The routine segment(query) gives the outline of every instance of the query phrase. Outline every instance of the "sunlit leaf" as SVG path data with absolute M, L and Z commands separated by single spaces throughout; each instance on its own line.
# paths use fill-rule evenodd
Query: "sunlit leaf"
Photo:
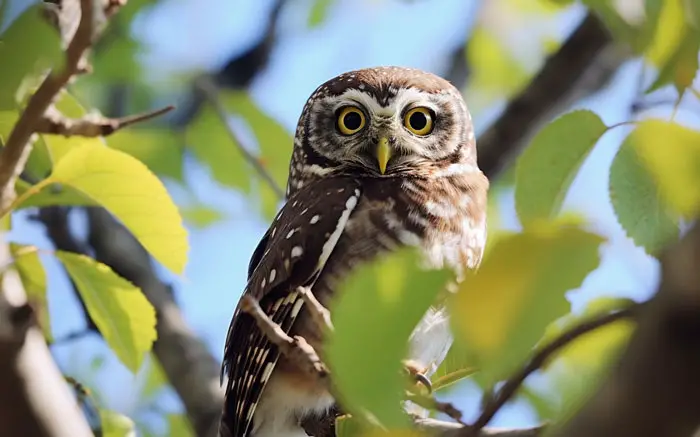
M 60 39 L 58 34 L 41 14 L 42 5 L 36 4 L 26 9 L 0 36 L 0 59 L 4 60 L 3 65 L 0 69 L 0 109 L 14 109 L 18 101 L 24 101 L 24 92 L 17 94 L 25 77 L 32 76 L 54 65 L 60 65 L 61 54 Z
M 108 84 L 111 83 L 120 83 L 136 81 L 142 76 L 142 68 L 138 58 L 141 53 L 141 45 L 139 41 L 127 35 L 121 35 L 117 38 L 112 38 L 98 50 L 96 52 L 93 61 L 93 68 L 102 83 Z
M 26 195 L 29 190 L 38 190 L 36 193 L 28 197 L 27 200 L 22 202 L 16 209 L 21 209 L 31 207 L 40 207 L 56 205 L 85 206 L 99 206 L 99 204 L 79 191 L 69 186 L 64 186 L 52 185 L 47 187 L 43 187 L 39 185 L 35 186 L 30 184 L 25 181 L 18 179 L 15 186 L 16 191 L 18 196 Z
M 170 437 L 194 437 L 195 434 L 191 426 L 189 421 L 185 415 L 181 414 L 168 414 L 168 431 L 167 435 Z
M 639 124 L 628 140 L 633 146 L 656 182 L 663 197 L 668 200 L 672 207 L 685 217 L 690 218 L 696 217 L 700 209 L 700 132 L 687 128 L 675 123 L 658 120 L 648 120 Z
M 458 344 L 454 344 L 443 361 L 431 378 L 433 391 L 438 391 L 446 388 L 460 381 L 473 375 L 478 370 L 473 364 L 469 353 L 465 352 Z
M 380 261 L 363 266 L 346 281 L 331 306 L 335 331 L 330 337 L 326 352 L 336 386 L 339 390 L 344 408 L 361 416 L 363 411 L 370 411 L 383 426 L 391 428 L 401 427 L 408 423 L 408 418 L 399 407 L 406 379 L 401 370 L 401 360 L 405 358 L 408 351 L 407 339 L 438 293 L 443 290 L 449 275 L 446 271 L 423 271 L 417 268 L 418 260 L 417 254 L 411 251 L 400 251 Z
M 14 267 L 19 275 L 25 290 L 28 302 L 31 304 L 38 317 L 39 324 L 46 339 L 50 344 L 53 340 L 51 328 L 47 295 L 47 280 L 45 271 L 36 247 L 20 245 L 14 243 L 10 243 L 10 249 L 14 262 Z
M 677 141 L 661 132 L 649 132 L 638 128 L 625 139 L 612 163 L 609 178 L 609 187 L 611 202 L 619 222 L 626 233 L 637 245 L 644 248 L 647 253 L 655 256 L 668 243 L 678 238 L 679 232 L 679 218 L 673 213 L 667 200 L 660 196 L 659 188 L 650 170 L 641 159 L 638 143 L 648 143 L 656 147 L 661 143 L 666 157 L 661 160 L 673 159 L 671 155 L 678 146 Z M 681 189 L 693 191 L 695 188 L 688 186 Z M 678 159 L 684 160 L 689 158 L 679 155 Z M 655 136 L 645 137 L 650 134 Z M 692 161 L 685 161 L 686 164 Z
M 658 67 L 661 67 L 668 62 L 682 42 L 686 31 L 686 23 L 682 4 L 683 0 L 664 0 L 660 13 L 654 36 L 646 50 L 645 56 L 650 62 Z
M 221 184 L 240 189 L 245 192 L 250 191 L 250 182 L 251 172 L 240 151 L 228 133 L 226 125 L 221 121 L 210 105 L 204 105 L 197 116 L 188 124 L 185 135 L 187 146 L 194 154 L 197 159 L 211 170 L 213 178 Z
M 477 273 L 469 276 L 460 286 L 459 292 L 450 300 L 451 313 L 460 315 L 451 318 L 457 338 L 461 339 L 473 356 L 474 364 L 481 370 L 474 376 L 486 385 L 493 384 L 522 362 L 539 339 L 550 322 L 568 312 L 570 306 L 565 297 L 565 293 L 580 286 L 586 276 L 599 265 L 599 248 L 604 238 L 572 226 L 553 223 L 547 225 L 533 226 L 523 233 L 509 235 L 499 238 L 486 255 Z
M 107 138 L 107 142 L 110 147 L 127 153 L 143 162 L 150 170 L 159 175 L 170 177 L 176 180 L 183 180 L 183 170 L 184 140 L 175 132 L 168 129 L 147 129 L 131 128 L 118 131 Z M 218 145 L 225 148 L 224 144 Z
M 363 437 L 365 431 L 367 427 L 364 423 L 356 418 L 349 415 L 345 415 L 338 417 L 335 421 L 335 433 L 336 437 Z
M 141 394 L 143 398 L 148 398 L 155 395 L 167 385 L 167 379 L 159 362 L 153 355 L 148 362 L 148 372 Z
M 198 204 L 196 205 L 180 207 L 180 211 L 184 220 L 198 228 L 204 228 L 223 219 L 225 216 L 222 211 L 205 205 Z
M 598 115 L 588 110 L 578 110 L 566 114 L 547 125 L 540 131 L 518 159 L 516 173 L 515 202 L 517 212 L 522 224 L 526 227 L 533 221 L 554 218 L 559 212 L 566 194 L 581 166 L 601 136 L 606 132 L 607 128 Z
M 691 86 L 698 70 L 698 53 L 700 50 L 700 30 L 694 28 L 686 24 L 684 36 L 675 50 L 662 66 L 656 79 L 645 92 L 650 93 L 668 84 L 674 84 L 679 95 L 683 94 L 685 88 Z
M 74 282 L 91 318 L 95 323 L 106 342 L 124 365 L 134 373 L 138 371 L 146 353 L 150 351 L 156 338 L 156 318 L 154 308 L 139 289 L 112 271 L 109 267 L 86 256 L 60 251 L 55 254 L 63 264 Z
M 314 0 L 309 16 L 307 24 L 309 28 L 317 27 L 316 26 L 323 22 L 328 13 L 329 9 L 333 2 L 333 0 Z
M 71 150 L 57 163 L 51 176 L 41 183 L 45 186 L 55 183 L 69 186 L 102 205 L 124 223 L 124 224 L 153 256 L 166 267 L 179 274 L 183 271 L 186 263 L 188 247 L 187 235 L 177 208 L 159 179 L 149 171 L 143 163 L 125 153 L 105 147 L 84 144 Z
M 108 410 L 100 410 L 100 415 L 102 435 L 104 437 L 137 437 L 135 424 L 133 420 L 122 414 Z
M 46 146 L 40 138 L 32 145 L 32 150 L 25 166 L 25 172 L 37 178 L 46 176 L 50 172 L 52 167 L 50 155 Z M 6 143 L 9 136 L 16 123 L 19 118 L 19 109 L 7 110 L 0 110 L 0 145 Z

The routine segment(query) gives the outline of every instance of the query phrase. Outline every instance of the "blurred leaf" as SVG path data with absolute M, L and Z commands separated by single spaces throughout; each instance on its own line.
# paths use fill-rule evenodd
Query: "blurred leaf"
M 170 437 L 194 437 L 195 434 L 187 418 L 184 414 L 168 414 L 168 428 L 169 430 L 167 435 Z
M 18 196 L 27 195 L 27 199 L 17 206 L 16 210 L 32 207 L 40 207 L 56 205 L 87 206 L 99 206 L 98 203 L 83 194 L 79 191 L 69 186 L 63 186 L 53 185 L 46 187 L 39 185 L 32 185 L 18 178 L 15 187 Z M 30 195 L 26 193 L 30 190 L 40 190 L 35 194 Z
M 526 82 L 529 76 L 527 72 L 506 46 L 492 33 L 482 25 L 477 25 L 472 32 L 469 42 L 466 46 L 467 52 L 466 56 L 468 64 L 473 68 L 472 76 L 469 83 L 470 88 L 486 93 L 509 96 L 521 88 Z
M 260 191 L 259 200 L 262 213 L 264 218 L 271 220 L 275 215 L 279 208 L 279 203 L 281 199 L 279 197 L 265 181 L 259 181 L 260 187 Z
M 525 399 L 535 411 L 539 422 L 550 421 L 554 418 L 559 410 L 557 404 L 546 396 L 537 392 L 527 385 L 522 385 L 518 391 L 518 395 Z
M 107 142 L 110 147 L 125 152 L 141 161 L 152 171 L 161 176 L 167 176 L 181 182 L 183 175 L 183 159 L 184 151 L 181 145 L 183 140 L 178 133 L 168 129 L 148 129 L 131 128 L 118 131 L 107 138 Z
M 168 382 L 161 365 L 157 359 L 152 355 L 148 362 L 148 372 L 141 396 L 143 398 L 149 398 L 156 394 L 167 385 Z
M 469 353 L 461 348 L 459 344 L 453 344 L 445 358 L 431 378 L 432 386 L 434 392 L 450 387 L 453 384 L 474 374 L 478 369 L 472 365 L 472 361 Z
M 642 25 L 630 24 L 618 13 L 618 3 L 614 0 L 583 0 L 583 3 L 597 13 L 600 18 L 616 39 L 623 41 L 630 45 L 635 53 L 641 53 L 647 47 L 656 26 L 656 18 L 657 14 L 654 14 L 654 9 L 650 7 L 646 8 L 646 20 Z M 647 4 L 657 0 L 647 0 Z M 639 3 L 640 8 L 646 5 Z
M 293 137 L 275 120 L 263 112 L 252 99 L 248 93 L 237 91 L 229 91 L 221 97 L 226 106 L 234 113 L 243 117 L 250 126 L 257 140 L 260 151 L 260 162 L 270 173 L 275 181 L 283 188 L 286 184 L 289 168 L 289 161 L 292 153 Z
M 333 373 L 334 383 L 340 392 L 342 405 L 350 412 L 359 413 L 358 417 L 363 417 L 361 412 L 370 411 L 385 428 L 400 428 L 409 423 L 408 418 L 400 408 L 405 382 L 401 363 L 408 351 L 407 339 L 438 294 L 443 290 L 450 273 L 444 271 L 423 271 L 417 268 L 419 258 L 415 252 L 404 250 L 393 254 L 380 261 L 362 266 L 343 284 L 337 298 L 331 305 L 335 330 L 330 336 L 326 352 L 328 363 Z
M 342 415 L 344 416 L 337 417 L 335 421 L 335 425 L 336 437 L 363 437 L 367 427 L 359 420 L 349 415 Z
M 240 189 L 245 192 L 250 191 L 250 170 L 237 145 L 232 142 L 226 127 L 210 105 L 203 105 L 199 113 L 189 124 L 186 129 L 186 142 L 188 147 L 199 161 L 210 169 L 214 179 L 224 185 Z
M 93 69 L 100 81 L 106 85 L 111 84 L 127 83 L 139 80 L 143 74 L 141 64 L 138 58 L 141 53 L 141 43 L 128 35 L 120 35 L 110 40 L 109 43 L 97 50 L 93 60 Z
M 684 217 L 690 219 L 696 217 L 700 211 L 700 132 L 687 128 L 675 123 L 658 120 L 647 120 L 640 123 L 636 129 L 630 135 L 628 140 L 633 146 L 656 182 L 663 198 L 668 199 L 670 205 Z M 661 142 L 664 147 L 658 147 Z
M 684 1 L 685 10 L 686 10 L 689 22 L 696 28 L 700 28 L 700 3 L 696 0 L 688 0 Z
M 180 213 L 185 221 L 199 228 L 204 228 L 224 219 L 225 215 L 221 211 L 205 205 L 198 204 L 196 205 L 180 207 Z
M 327 15 L 331 5 L 333 4 L 333 0 L 313 0 L 313 4 L 310 12 L 307 24 L 309 28 L 317 27 L 316 26 L 323 22 Z
M 660 136 L 653 132 L 640 132 L 637 128 L 623 142 L 611 165 L 609 177 L 609 187 L 611 203 L 620 224 L 629 238 L 651 255 L 657 255 L 666 244 L 678 238 L 679 234 L 679 219 L 672 212 L 667 201 L 661 197 L 656 184 L 648 168 L 644 166 L 640 158 L 637 144 L 640 140 L 644 142 L 653 142 L 655 147 L 662 143 L 665 154 L 669 158 L 673 148 L 678 147 L 671 137 Z M 655 136 L 648 138 L 642 137 L 650 133 Z M 678 159 L 687 159 L 680 155 Z M 687 187 L 692 191 L 693 187 Z
M 50 343 L 53 341 L 47 296 L 47 283 L 46 274 L 36 247 L 10 243 L 10 249 L 14 262 L 14 267 L 19 275 L 25 290 L 28 301 L 37 314 L 39 324 L 46 339 Z
M 518 159 L 516 172 L 515 205 L 521 222 L 525 228 L 534 221 L 552 219 L 558 214 L 571 184 L 585 160 L 607 128 L 598 115 L 588 110 L 577 110 L 564 115 L 547 125 L 540 131 Z
M 0 70 L 0 109 L 16 109 L 17 102 L 25 100 L 23 93 L 17 94 L 23 80 L 27 77 L 39 73 L 52 66 L 61 67 L 56 65 L 61 58 L 60 36 L 41 15 L 42 5 L 36 4 L 27 8 L 0 36 L 0 59 L 6 60 Z
M 126 226 L 153 257 L 166 267 L 177 273 L 182 273 L 186 264 L 188 247 L 187 235 L 177 208 L 159 179 L 149 171 L 143 163 L 125 153 L 106 147 L 84 144 L 71 150 L 56 165 L 50 177 L 40 183 L 42 188 L 54 183 L 69 186 L 102 205 Z
M 556 223 L 549 223 L 545 226 L 534 226 L 522 233 L 505 236 L 498 239 L 484 259 L 477 273 L 467 277 L 460 287 L 459 291 L 450 301 L 451 314 L 460 314 L 451 319 L 457 338 L 461 338 L 465 346 L 473 355 L 473 363 L 480 369 L 475 378 L 489 386 L 504 376 L 524 360 L 551 321 L 569 312 L 569 304 L 565 297 L 565 293 L 580 286 L 585 277 L 599 265 L 599 247 L 604 240 L 599 236 L 574 227 Z
M 685 25 L 685 32 L 683 38 L 670 56 L 662 66 L 656 79 L 646 91 L 646 93 L 652 92 L 668 84 L 673 83 L 680 97 L 687 87 L 691 86 L 698 70 L 698 53 L 700 50 L 700 31 L 694 28 L 689 25 Z
M 109 267 L 86 256 L 57 250 L 56 256 L 63 264 L 74 282 L 91 318 L 95 323 L 106 342 L 125 366 L 135 373 L 139 370 L 146 353 L 150 351 L 157 335 L 155 329 L 156 317 L 154 308 L 138 288 L 112 271 Z
M 137 437 L 134 421 L 126 416 L 114 411 L 106 410 L 100 410 L 100 416 L 102 433 L 102 437 Z
M 664 0 L 659 14 L 658 21 L 653 38 L 650 43 L 645 52 L 645 56 L 650 62 L 658 67 L 665 65 L 677 50 L 683 41 L 686 30 L 686 23 L 684 17 L 684 13 L 682 4 L 683 0 Z
M 45 177 L 51 170 L 52 165 L 50 156 L 46 146 L 41 139 L 37 139 L 34 143 L 25 167 L 25 171 L 29 174 L 35 177 Z M 5 144 L 19 117 L 19 110 L 15 109 L 0 110 L 0 146 Z

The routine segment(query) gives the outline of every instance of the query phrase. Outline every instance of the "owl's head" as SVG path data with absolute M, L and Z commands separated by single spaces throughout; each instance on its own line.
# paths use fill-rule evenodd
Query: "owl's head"
M 330 174 L 351 174 L 360 177 L 373 177 L 438 176 L 463 169 L 473 171 L 476 167 L 476 156 L 473 127 L 469 113 L 459 91 L 447 81 L 433 74 L 419 70 L 399 67 L 379 67 L 353 71 L 337 76 L 318 87 L 306 103 L 297 128 L 294 151 L 290 168 L 290 191 L 297 188 L 308 180 Z

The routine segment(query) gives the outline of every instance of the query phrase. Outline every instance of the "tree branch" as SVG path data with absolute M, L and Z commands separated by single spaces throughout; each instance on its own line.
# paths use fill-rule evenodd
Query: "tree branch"
M 4 434 L 15 436 L 50 437 L 89 437 L 93 435 L 79 407 L 52 358 L 41 332 L 37 327 L 34 312 L 27 302 L 21 281 L 15 271 L 9 269 L 2 274 L 2 292 L 0 292 L 0 388 L 0 421 Z M 11 261 L 8 245 L 3 242 L 0 249 L 0 264 L 9 265 Z
M 484 428 L 480 430 L 473 430 L 457 423 L 447 422 L 434 419 L 427 418 L 416 420 L 417 426 L 431 435 L 436 435 L 442 437 L 537 437 L 542 435 L 544 429 L 544 425 L 526 428 Z
M 91 115 L 78 119 L 72 119 L 65 116 L 61 113 L 53 106 L 49 106 L 43 117 L 37 122 L 36 133 L 57 134 L 65 136 L 77 136 L 92 137 L 107 136 L 119 130 L 140 122 L 143 122 L 167 113 L 175 109 L 175 107 L 170 105 L 160 109 L 139 114 L 116 118 L 107 118 L 100 115 Z
M 278 198 L 284 198 L 285 194 L 284 190 L 278 185 L 272 176 L 262 164 L 259 159 L 255 156 L 243 146 L 237 135 L 230 125 L 228 119 L 228 112 L 218 97 L 219 92 L 216 86 L 210 79 L 203 77 L 198 80 L 195 86 L 203 94 L 205 98 L 212 106 L 214 110 L 225 127 L 230 139 L 239 150 L 247 162 L 252 165 L 254 169 L 259 175 L 271 188 Z
M 609 32 L 594 14 L 589 13 L 553 56 L 548 58 L 542 68 L 525 89 L 510 101 L 496 122 L 480 135 L 477 141 L 479 166 L 489 178 L 494 178 L 512 162 L 532 135 L 556 113 L 577 100 L 598 90 L 603 87 L 626 59 L 620 47 L 614 46 Z
M 39 86 L 37 90 L 30 98 L 27 105 L 9 135 L 5 146 L 0 152 L 0 213 L 6 213 L 16 196 L 14 185 L 17 178 L 23 170 L 32 148 L 32 136 L 36 131 L 37 125 L 49 106 L 61 90 L 69 81 L 75 75 L 84 69 L 83 57 L 92 44 L 95 25 L 94 20 L 94 7 L 95 0 L 81 0 L 81 8 L 80 21 L 76 32 L 68 46 L 65 55 L 66 59 L 63 70 L 50 72 Z

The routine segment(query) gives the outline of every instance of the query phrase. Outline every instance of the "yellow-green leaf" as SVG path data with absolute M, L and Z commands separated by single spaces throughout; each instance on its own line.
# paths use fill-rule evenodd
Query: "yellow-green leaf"
M 189 421 L 185 415 L 181 414 L 168 414 L 168 428 L 169 430 L 167 435 L 170 437 L 194 437 L 195 434 Z
M 630 136 L 630 141 L 656 182 L 663 197 L 668 200 L 673 208 L 686 218 L 695 218 L 700 210 L 700 132 L 687 128 L 675 123 L 658 120 L 648 120 L 641 123 Z
M 598 249 L 604 238 L 569 225 L 551 223 L 547 225 L 534 226 L 522 233 L 500 237 L 486 255 L 477 273 L 469 276 L 460 286 L 458 293 L 450 300 L 451 320 L 457 337 L 471 353 L 480 372 L 474 376 L 486 385 L 491 385 L 521 363 L 542 335 L 548 323 L 569 312 L 569 304 L 565 297 L 565 293 L 580 286 L 586 276 L 599 265 Z
M 32 246 L 27 246 L 10 243 L 10 249 L 14 262 L 14 266 L 22 282 L 29 302 L 38 316 L 39 324 L 43 332 L 46 339 L 49 343 L 53 341 L 50 320 L 47 293 L 47 282 L 45 270 L 39 256 L 38 249 Z
M 184 219 L 195 227 L 202 228 L 209 226 L 223 219 L 225 216 L 222 211 L 213 208 L 205 205 L 198 204 L 196 205 L 182 207 L 180 211 Z
M 607 128 L 598 115 L 588 110 L 577 110 L 564 115 L 547 125 L 540 131 L 518 159 L 516 170 L 515 202 L 518 215 L 523 226 L 527 227 L 532 221 L 552 219 L 558 214 L 566 194 L 581 166 L 601 136 L 606 132 Z
M 118 131 L 107 138 L 108 145 L 112 148 L 123 151 L 143 162 L 150 170 L 159 175 L 170 177 L 176 180 L 183 180 L 183 159 L 184 151 L 183 147 L 184 139 L 174 131 L 166 129 L 145 129 L 131 128 Z M 224 144 L 218 144 L 217 147 L 225 147 Z
M 408 418 L 400 408 L 406 381 L 401 371 L 401 361 L 408 353 L 408 337 L 439 292 L 443 290 L 449 276 L 446 271 L 423 271 L 417 268 L 419 258 L 414 251 L 404 250 L 391 255 L 380 261 L 362 266 L 342 285 L 337 299 L 331 303 L 335 332 L 330 336 L 326 352 L 329 365 L 344 408 L 362 418 L 362 411 L 369 411 L 384 427 L 395 428 L 408 424 Z
M 645 56 L 650 62 L 658 67 L 662 67 L 673 55 L 683 40 L 686 30 L 686 25 L 685 14 L 682 3 L 685 0 L 664 0 L 660 13 L 654 36 L 646 50 Z
M 109 410 L 100 410 L 100 415 L 102 435 L 104 437 L 135 437 L 137 436 L 133 420 L 122 414 Z
M 364 437 L 367 428 L 366 424 L 361 421 L 357 418 L 350 415 L 342 415 L 344 416 L 337 417 L 335 421 L 335 433 L 336 437 Z
M 679 237 L 679 218 L 671 209 L 669 203 L 661 197 L 658 188 L 650 171 L 641 160 L 635 143 L 639 141 L 646 141 L 639 132 L 635 131 L 624 140 L 611 165 L 609 176 L 609 190 L 611 202 L 619 223 L 629 238 L 651 255 L 657 255 L 665 245 Z M 668 138 L 657 135 L 650 139 L 656 146 L 663 144 L 662 150 L 670 150 L 671 142 Z
M 453 344 L 451 348 L 443 361 L 435 372 L 431 377 L 433 391 L 437 391 L 449 387 L 463 379 L 468 378 L 479 370 L 471 363 L 470 354 L 463 350 L 459 344 Z
M 95 323 L 106 342 L 125 366 L 135 373 L 139 370 L 146 353 L 150 351 L 157 335 L 155 329 L 156 317 L 154 308 L 138 288 L 112 271 L 109 267 L 86 256 L 61 251 L 57 251 L 56 256 L 63 264 L 73 280 L 90 316 Z
M 187 235 L 177 208 L 160 180 L 142 163 L 128 154 L 106 147 L 84 144 L 71 150 L 56 164 L 51 176 L 41 183 L 44 187 L 55 182 L 70 187 L 100 204 L 117 217 L 126 226 L 153 257 L 165 266 L 177 273 L 183 273 L 186 262 L 188 246 Z
M 317 27 L 316 26 L 323 22 L 328 13 L 329 9 L 333 2 L 332 0 L 314 0 L 309 16 L 307 24 L 309 28 Z
M 22 180 L 18 179 L 15 185 L 15 188 L 18 196 L 26 195 L 27 199 L 20 204 L 16 209 L 20 209 L 32 207 L 42 207 L 56 205 L 85 206 L 99 206 L 99 204 L 75 189 L 69 186 L 49 185 L 50 186 L 32 185 Z M 29 191 L 37 191 L 34 193 L 29 193 Z
M 700 49 L 700 30 L 694 28 L 689 25 L 685 25 L 684 37 L 680 42 L 671 55 L 661 67 L 658 75 L 656 79 L 645 92 L 648 93 L 652 92 L 668 84 L 673 83 L 681 97 L 686 88 L 691 86 L 698 70 L 698 53 Z

